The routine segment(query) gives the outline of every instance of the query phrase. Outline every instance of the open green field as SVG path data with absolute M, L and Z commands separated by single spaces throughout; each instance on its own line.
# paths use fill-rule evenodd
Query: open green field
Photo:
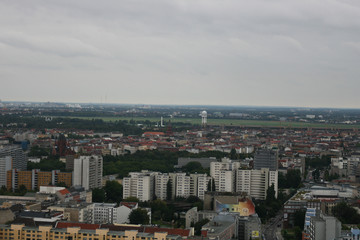
M 288 122 L 272 121 L 249 120 L 231 119 L 208 119 L 208 125 L 240 126 L 245 127 L 278 127 L 301 128 L 323 128 L 346 129 L 359 129 L 360 125 L 335 124 L 315 123 Z M 124 120 L 131 121 L 129 120 L 140 121 L 145 121 L 147 120 L 154 123 L 160 122 L 160 118 L 152 117 L 86 117 L 66 116 L 66 118 L 74 118 L 90 120 L 93 119 L 101 119 L 104 121 L 113 121 Z M 175 123 L 177 122 L 188 123 L 196 125 L 201 125 L 201 118 L 172 118 L 171 122 Z M 164 125 L 171 119 L 169 118 L 164 118 Z

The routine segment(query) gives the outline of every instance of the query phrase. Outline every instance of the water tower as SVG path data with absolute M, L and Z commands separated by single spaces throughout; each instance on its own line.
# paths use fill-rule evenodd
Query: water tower
M 202 126 L 206 126 L 207 124 L 207 112 L 206 111 L 202 111 L 200 115 L 202 119 Z

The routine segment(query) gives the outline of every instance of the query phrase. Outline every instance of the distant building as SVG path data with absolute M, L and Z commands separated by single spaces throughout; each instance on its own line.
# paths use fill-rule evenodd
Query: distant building
M 21 185 L 25 186 L 27 190 L 34 190 L 38 189 L 42 186 L 55 185 L 61 183 L 65 184 L 65 186 L 70 187 L 72 186 L 72 172 L 60 172 L 60 170 L 54 170 L 46 172 L 38 169 L 34 169 L 29 171 L 21 171 L 17 169 L 13 169 L 8 171 L 7 172 L 7 188 L 12 190 L 18 189 Z
M 246 170 L 238 169 L 236 172 L 236 192 L 246 192 L 248 195 L 257 199 L 265 200 L 268 188 L 274 185 L 275 197 L 277 197 L 278 191 L 278 171 L 270 171 L 266 168 L 258 170 Z
M 5 157 L 0 157 L 0 187 L 5 186 L 6 186 L 7 176 L 7 171 L 11 170 L 12 168 L 12 160 L 11 156 L 7 156 Z
M 24 240 L 29 239 L 30 230 L 32 235 L 37 236 L 37 239 L 44 239 L 51 240 L 62 239 L 61 236 L 65 239 L 103 239 L 111 240 L 128 239 L 167 240 L 181 240 L 187 237 L 191 236 L 191 231 L 187 229 L 180 229 L 160 228 L 152 227 L 132 226 L 126 226 L 105 225 L 95 224 L 73 223 L 60 222 L 54 227 L 50 225 L 44 226 L 28 227 L 23 224 L 0 225 L 0 234 L 5 239 L 13 239 Z
M 214 177 L 215 186 L 215 190 L 219 192 L 234 192 L 235 190 L 235 177 L 236 171 L 240 166 L 240 162 L 234 162 L 231 160 L 225 158 L 220 162 L 211 162 L 210 165 L 210 175 L 213 179 Z
M 168 183 L 170 181 L 169 174 L 165 173 L 160 173 L 162 174 L 157 174 L 155 177 L 155 195 L 157 198 L 158 199 L 165 200 L 167 199 Z M 171 190 L 170 188 L 169 190 Z
M 10 156 L 12 159 L 12 164 L 11 168 L 13 169 L 14 168 L 21 170 L 26 170 L 27 168 L 27 157 L 25 153 L 20 146 L 15 146 L 17 145 L 13 146 L 9 146 L 2 148 L 0 148 L 0 158 L 6 157 Z
M 187 164 L 191 162 L 196 162 L 200 163 L 203 168 L 210 168 L 210 163 L 213 162 L 217 162 L 217 159 L 212 157 L 210 158 L 178 158 L 178 163 L 177 167 L 179 167 L 179 168 L 183 167 Z
M 211 181 L 211 177 L 207 176 L 207 174 L 198 174 L 194 173 L 196 174 L 190 174 L 190 195 L 199 197 L 202 200 L 204 200 L 205 193 L 207 190 L 209 181 Z
M 74 163 L 75 155 L 66 155 L 65 157 L 66 161 L 65 159 L 66 163 L 65 161 L 66 165 L 66 169 L 69 170 L 73 171 L 74 169 Z
M 336 218 L 331 216 L 327 216 L 318 211 L 317 210 L 315 216 L 310 216 L 310 225 L 308 226 L 304 225 L 306 230 L 304 232 L 308 238 L 308 239 L 313 240 L 331 240 L 339 238 L 341 235 L 341 222 Z
M 103 159 L 101 156 L 93 155 L 91 156 L 81 156 L 78 158 L 74 159 L 74 180 L 73 185 L 76 186 L 81 186 L 85 188 L 85 190 L 87 190 L 97 188 L 101 188 L 102 186 L 103 164 Z
M 151 172 L 144 170 L 141 172 L 131 172 L 129 173 L 129 177 L 124 177 L 123 180 L 123 198 L 125 199 L 129 197 L 135 197 L 139 199 L 141 201 L 149 201 L 154 199 L 155 187 L 155 176 L 159 173 L 155 172 Z
M 263 168 L 267 168 L 272 171 L 274 171 L 278 169 L 277 153 L 271 150 L 265 149 L 260 149 L 255 153 L 254 158 L 254 169 L 259 170 Z

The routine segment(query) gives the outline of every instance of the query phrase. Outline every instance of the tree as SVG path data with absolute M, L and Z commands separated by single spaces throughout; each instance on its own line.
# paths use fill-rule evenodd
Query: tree
M 105 193 L 104 189 L 96 188 L 92 190 L 92 201 L 95 202 L 105 202 Z
M 149 217 L 147 211 L 145 209 L 137 208 L 130 213 L 129 218 L 131 224 L 149 224 Z
M 275 194 L 274 184 L 273 184 L 267 189 L 266 198 L 266 202 L 267 204 L 271 204 L 272 202 L 276 201 Z
M 212 190 L 211 185 L 212 187 L 212 183 L 211 178 L 208 182 L 207 189 L 207 191 L 211 191 Z
M 139 202 L 139 199 L 135 197 L 130 197 L 132 196 L 129 197 L 125 199 L 122 200 L 125 202 Z
M 201 202 L 201 199 L 199 197 L 192 195 L 191 195 L 185 200 L 189 203 L 192 203 Z
M 290 171 L 289 169 L 286 175 L 286 182 L 288 185 L 288 187 L 297 188 L 298 188 L 301 182 L 301 174 L 299 170 L 295 170 L 291 169 Z
M 168 180 L 167 185 L 167 199 L 169 202 L 172 198 L 172 185 L 170 180 Z
M 297 210 L 296 212 L 295 210 L 294 217 L 294 227 L 299 227 L 301 229 L 305 228 L 304 227 L 305 217 L 306 211 L 304 210 Z
M 201 234 L 201 229 L 203 225 L 207 224 L 210 220 L 208 219 L 203 219 L 199 221 L 194 224 L 195 235 L 200 236 Z
M 59 182 L 55 184 L 57 185 L 55 186 L 62 187 L 67 187 L 65 183 L 66 182 Z
M 233 147 L 230 152 L 230 159 L 238 159 L 238 154 L 237 154 L 235 149 Z
M 199 172 L 198 173 L 204 172 L 204 170 L 201 164 L 201 163 L 193 161 L 188 163 L 183 167 L 183 171 L 191 173 Z
M 209 179 L 208 185 L 208 189 L 206 190 L 210 191 L 214 191 L 213 192 L 217 189 L 215 187 L 215 182 L 213 178 L 210 180 Z
M 104 188 L 106 195 L 106 201 L 109 202 L 114 202 L 119 203 L 122 199 L 123 189 L 122 185 L 118 182 L 114 180 L 115 181 L 107 181 L 105 186 Z
M 360 221 L 360 214 L 357 213 L 356 209 L 350 206 L 345 202 L 341 202 L 334 206 L 332 210 L 334 216 L 338 218 L 343 224 L 358 224 Z
M 321 170 L 317 169 L 316 170 L 312 172 L 313 178 L 316 182 L 319 178 L 320 176 L 320 171 Z

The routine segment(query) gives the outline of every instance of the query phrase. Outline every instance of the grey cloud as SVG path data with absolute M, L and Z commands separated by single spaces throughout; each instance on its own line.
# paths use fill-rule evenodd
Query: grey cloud
M 16 48 L 21 48 L 28 49 L 34 51 L 39 51 L 45 53 L 49 53 L 58 55 L 64 57 L 92 56 L 99 56 L 104 55 L 98 49 L 90 45 L 83 42 L 78 39 L 60 36 L 35 36 L 18 32 L 2 32 L 0 35 L 0 42 Z
M 100 96 L 109 91 L 108 98 L 114 102 L 139 103 L 220 104 L 323 106 L 355 106 L 360 97 L 347 94 L 360 87 L 360 83 L 356 78 L 360 73 L 358 68 L 360 45 L 360 1 L 351 0 L 326 0 L 322 1 L 304 0 L 256 0 L 250 1 L 228 0 L 111 0 L 107 1 L 83 0 L 75 1 L 67 0 L 17 1 L 5 0 L 0 2 L 0 72 L 3 81 L 14 81 L 23 82 L 31 78 L 33 85 L 24 90 L 16 91 L 10 85 L 0 88 L 0 96 L 5 100 L 26 100 L 39 99 L 50 101 L 58 99 L 72 101 L 99 101 Z M 47 81 L 56 86 L 60 94 L 45 94 L 46 88 L 35 87 Z M 78 90 L 70 91 L 68 86 L 72 86 Z M 332 96 L 344 96 L 338 100 Z

